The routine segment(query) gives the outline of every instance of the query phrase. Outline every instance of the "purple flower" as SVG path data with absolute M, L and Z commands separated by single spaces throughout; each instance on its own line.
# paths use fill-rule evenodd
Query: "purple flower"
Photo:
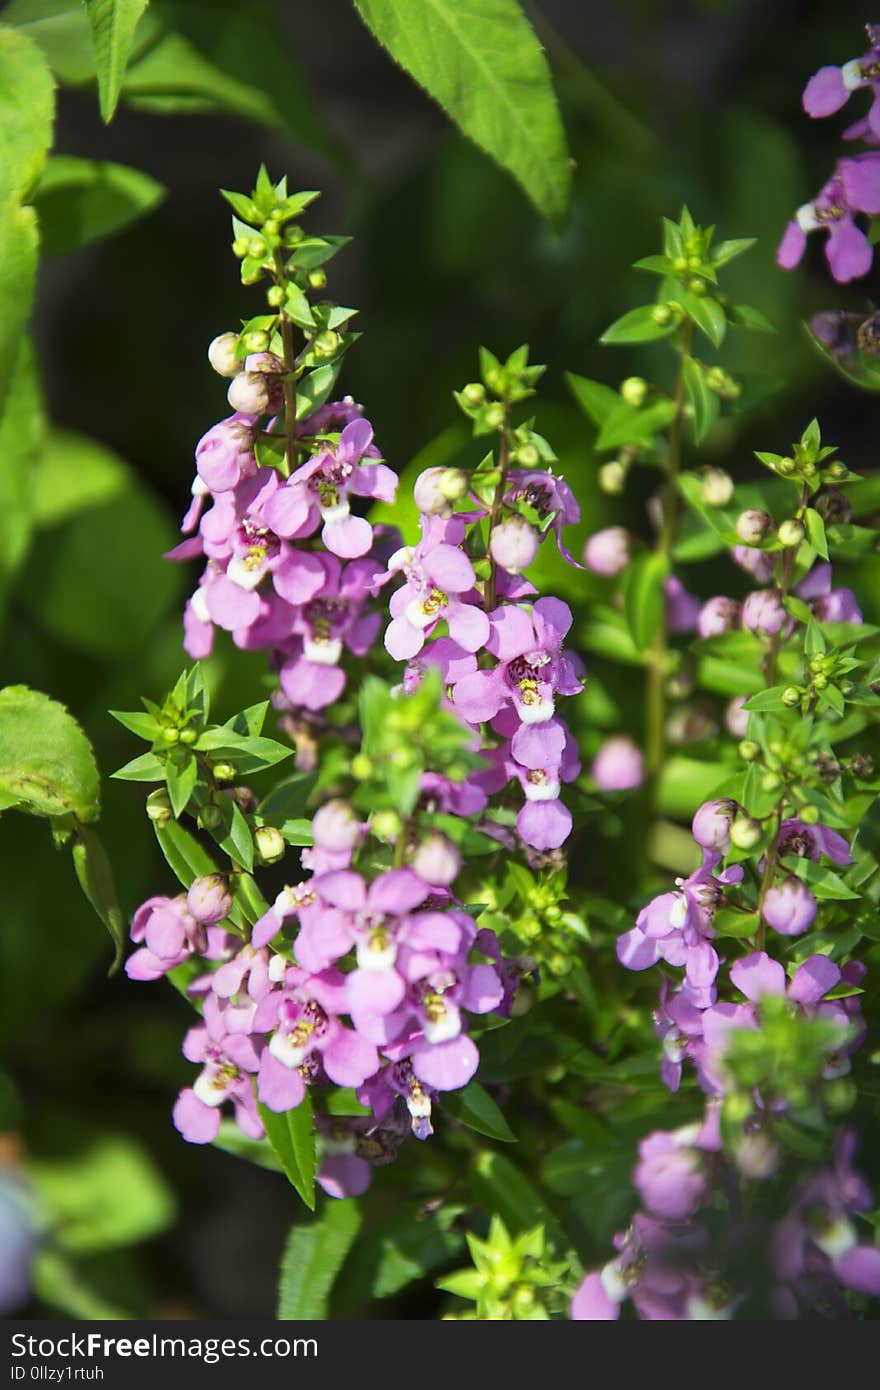
M 255 415 L 237 413 L 213 426 L 199 441 L 195 454 L 199 478 L 212 493 L 220 493 L 234 488 L 242 479 L 252 476 L 258 470 L 253 449 Z M 186 522 L 183 529 L 188 529 Z
M 215 1139 L 220 1127 L 220 1107 L 227 1101 L 232 1102 L 236 1123 L 245 1135 L 254 1139 L 260 1139 L 264 1133 L 254 1098 L 253 1076 L 260 1063 L 253 1040 L 245 1034 L 226 1034 L 219 1005 L 209 996 L 205 1001 L 204 1023 L 191 1028 L 184 1039 L 183 1052 L 188 1061 L 202 1064 L 202 1069 L 193 1086 L 182 1091 L 174 1108 L 173 1119 L 176 1128 L 188 1142 L 200 1144 L 209 1143 Z
M 346 677 L 340 663 L 345 648 L 356 656 L 364 656 L 376 640 L 381 622 L 380 614 L 363 612 L 379 570 L 378 562 L 368 559 L 355 560 L 343 567 L 335 555 L 314 556 L 323 577 L 319 591 L 297 606 L 290 618 L 288 642 L 282 652 L 279 673 L 281 688 L 291 705 L 312 710 L 322 709 L 339 698 L 345 686 Z
M 730 847 L 730 827 L 740 808 L 736 802 L 728 798 L 706 802 L 699 807 L 692 820 L 692 834 L 695 841 L 705 850 L 726 854 Z
M 644 777 L 644 761 L 642 751 L 631 738 L 625 735 L 617 735 L 606 740 L 599 749 L 590 768 L 590 774 L 599 789 L 603 791 L 618 791 L 634 789 L 642 784 Z
M 490 618 L 490 632 L 484 645 L 499 661 L 493 670 L 476 672 L 463 678 L 455 687 L 453 698 L 456 709 L 467 722 L 475 724 L 494 718 L 502 708 L 511 704 L 522 723 L 540 723 L 553 718 L 556 693 L 567 695 L 579 693 L 582 685 L 575 662 L 562 645 L 573 619 L 568 605 L 555 598 L 542 598 L 535 603 L 530 616 L 523 608 L 508 605 L 495 610 Z
M 322 523 L 321 538 L 328 550 L 345 560 L 365 556 L 373 543 L 373 531 L 369 521 L 351 514 L 349 495 L 394 501 L 398 477 L 385 464 L 363 460 L 377 458 L 377 452 L 372 445 L 373 431 L 368 421 L 358 417 L 345 425 L 335 446 L 322 448 L 292 474 L 273 502 L 270 519 L 281 535 L 308 535 Z
M 685 633 L 693 631 L 696 627 L 701 605 L 699 599 L 687 591 L 676 575 L 670 575 L 665 582 L 664 588 L 666 603 L 666 620 L 669 631 L 673 633 Z
M 259 1062 L 258 1093 L 261 1101 L 277 1113 L 299 1106 L 305 1094 L 304 1072 L 319 1066 L 330 1080 L 341 1086 L 359 1086 L 378 1069 L 378 1055 L 372 1043 L 341 1023 L 338 1016 L 346 1007 L 345 976 L 333 968 L 312 975 L 295 967 L 286 972 L 283 989 L 266 995 L 258 1007 L 254 1022 L 254 1030 L 271 1034 Z
M 769 583 L 774 577 L 776 565 L 776 558 L 773 553 L 765 551 L 746 545 L 734 545 L 731 552 L 731 557 L 736 564 L 750 574 L 756 583 L 764 585 Z
M 580 508 L 572 490 L 563 478 L 554 476 L 549 466 L 546 470 L 512 470 L 507 474 L 509 487 L 503 500 L 511 507 L 523 502 L 536 512 L 543 527 L 542 540 L 552 530 L 555 536 L 560 553 L 567 562 L 577 568 L 582 568 L 563 543 L 561 536 L 563 525 L 576 524 L 580 519 Z
M 392 595 L 390 607 L 393 618 L 385 633 L 385 646 L 395 660 L 409 660 L 421 651 L 428 633 L 442 619 L 446 620 L 451 638 L 467 652 L 475 652 L 485 645 L 489 634 L 489 622 L 484 612 L 478 607 L 473 566 L 467 556 L 456 546 L 443 542 L 426 549 L 424 540 L 414 551 L 404 550 L 391 560 L 391 571 L 404 571 L 406 583 Z
M 538 548 L 538 536 L 534 528 L 524 519 L 518 516 L 513 516 L 503 521 L 492 529 L 489 540 L 489 553 L 495 563 L 512 574 L 516 575 L 520 574 L 531 565 L 536 556 Z
M 795 591 L 798 596 L 808 603 L 819 622 L 843 622 L 862 624 L 863 616 L 854 593 L 851 589 L 844 587 L 832 590 L 832 569 L 830 564 L 821 561 L 816 563 L 807 575 L 796 587 Z
M 639 1159 L 632 1178 L 648 1214 L 663 1220 L 681 1221 L 690 1218 L 704 1202 L 709 1190 L 709 1178 L 701 1152 L 696 1146 L 700 1128 L 697 1124 L 673 1132 L 655 1131 L 639 1143 Z
M 804 204 L 788 224 L 777 253 L 778 265 L 790 270 L 800 262 L 804 253 L 807 233 L 821 229 L 828 233 L 825 250 L 832 276 L 841 284 L 866 275 L 872 266 L 873 252 L 867 237 L 855 224 L 854 215 L 860 213 L 872 215 L 880 213 L 880 155 L 869 152 L 838 161 L 835 171 L 812 202 Z
M 820 824 L 805 824 L 798 816 L 781 822 L 776 843 L 780 857 L 792 855 L 818 862 L 823 854 L 837 865 L 845 866 L 852 863 L 850 848 L 846 840 L 836 832 Z
M 206 925 L 215 925 L 227 917 L 232 909 L 232 897 L 229 890 L 228 878 L 220 873 L 195 878 L 187 894 L 186 901 L 189 913 L 199 922 Z
M 151 981 L 159 978 L 194 954 L 217 960 L 225 953 L 228 939 L 226 933 L 215 927 L 207 927 L 190 913 L 186 897 L 182 894 L 174 899 L 162 896 L 152 897 L 140 906 L 134 914 L 130 933 L 132 941 L 143 946 L 126 960 L 125 971 L 130 979 Z
M 815 897 L 799 879 L 790 876 L 768 890 L 764 897 L 761 914 L 766 923 L 782 935 L 793 936 L 802 934 L 808 930 L 816 916 L 817 908 Z
M 746 597 L 742 610 L 742 624 L 747 629 L 767 635 L 774 635 L 780 632 L 790 621 L 783 604 L 780 592 L 775 589 L 755 590 Z
M 863 88 L 871 91 L 873 98 L 867 117 L 845 133 L 845 138 L 873 139 L 880 140 L 880 36 L 877 25 L 868 24 L 866 30 L 871 47 L 861 58 L 850 60 L 841 66 L 827 65 L 818 70 L 809 80 L 803 94 L 803 108 L 812 118 L 824 118 L 842 109 L 854 92 Z

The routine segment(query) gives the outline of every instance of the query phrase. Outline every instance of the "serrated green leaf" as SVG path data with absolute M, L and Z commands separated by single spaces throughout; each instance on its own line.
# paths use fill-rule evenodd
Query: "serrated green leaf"
M 315 1175 L 317 1171 L 317 1157 L 311 1097 L 307 1091 L 299 1106 L 278 1115 L 260 1103 L 259 1109 L 268 1139 L 278 1158 L 287 1177 L 309 1210 L 315 1210 Z
M 1 27 L 0 32 L 0 200 L 14 204 L 27 200 L 41 172 L 51 143 L 54 112 L 54 80 L 40 48 L 28 36 L 16 29 Z
M 91 28 L 94 57 L 98 83 L 101 116 L 105 124 L 109 124 L 115 113 L 125 72 L 131 53 L 136 27 L 150 0 L 85 0 L 87 14 Z
M 515 177 L 541 214 L 558 226 L 569 210 L 571 167 L 563 129 L 546 59 L 530 24 L 516 0 L 469 0 L 465 7 L 456 0 L 423 0 L 416 6 L 409 0 L 354 0 L 363 21 L 395 60 L 434 98 L 468 137 Z
M 304 1226 L 294 1226 L 289 1233 L 282 1257 L 280 1269 L 277 1319 L 282 1320 L 325 1319 L 332 1286 L 359 1231 L 362 1217 L 355 1199 L 329 1201 L 320 1219 Z
M 81 822 L 95 821 L 99 814 L 99 776 L 91 744 L 77 722 L 62 705 L 43 693 L 21 686 L 11 686 L 0 690 L 0 792 L 15 799 L 22 809 L 39 816 L 58 816 L 71 813 Z

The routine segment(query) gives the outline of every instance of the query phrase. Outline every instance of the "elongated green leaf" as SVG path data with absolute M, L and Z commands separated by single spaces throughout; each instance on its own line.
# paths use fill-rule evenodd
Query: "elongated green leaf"
M 493 1151 L 484 1151 L 475 1158 L 470 1180 L 478 1197 L 488 1209 L 498 1214 L 512 1234 L 529 1230 L 539 1223 L 543 1223 L 547 1235 L 562 1251 L 567 1244 L 558 1220 L 550 1210 L 537 1191 L 514 1164 L 505 1157 Z
M 637 307 L 628 312 L 612 323 L 602 335 L 599 341 L 607 345 L 638 343 L 652 341 L 669 336 L 678 327 L 678 320 L 673 317 L 662 323 L 655 318 L 653 306 Z
M 154 825 L 156 836 L 167 862 L 183 886 L 188 889 L 196 877 L 217 873 L 217 865 L 211 857 L 188 830 L 173 819 L 163 826 Z
M 166 772 L 165 765 L 153 752 L 148 752 L 131 760 L 118 770 L 111 774 L 112 778 L 117 780 L 141 782 L 161 782 L 165 780 Z
M 71 813 L 84 823 L 97 819 L 99 812 L 99 776 L 91 744 L 76 721 L 63 706 L 46 695 L 23 686 L 11 686 L 0 690 L 0 793 L 10 796 L 24 810 L 36 815 L 57 816 Z
M 32 350 L 28 340 L 24 338 L 11 379 L 7 406 L 0 420 L 0 622 L 3 614 L 7 594 L 15 575 L 26 555 L 35 519 L 34 470 L 44 444 L 45 424 L 43 405 Z
M 260 1103 L 259 1109 L 269 1142 L 277 1155 L 290 1182 L 308 1208 L 315 1210 L 315 1176 L 317 1169 L 317 1157 L 313 1114 L 310 1096 L 308 1090 L 299 1106 L 282 1114 L 277 1114 Z
M 694 438 L 696 443 L 701 443 L 718 417 L 720 406 L 719 397 L 707 387 L 702 366 L 690 357 L 685 357 L 683 364 L 684 379 L 688 398 L 693 411 Z
M 177 819 L 186 808 L 196 783 L 199 768 L 194 755 L 190 754 L 178 762 L 173 755 L 166 760 L 165 771 L 169 797 L 174 815 Z
M 573 373 L 566 373 L 566 381 L 579 405 L 598 427 L 602 427 L 612 410 L 620 403 L 621 397 L 617 391 L 603 383 L 579 376 Z
M 326 1319 L 329 1296 L 336 1276 L 343 1264 L 360 1227 L 361 1215 L 355 1200 L 329 1201 L 321 1218 L 305 1226 L 294 1226 L 290 1231 L 281 1262 L 277 1316 L 279 1320 Z
M 86 8 L 91 28 L 93 49 L 98 82 L 100 110 L 103 121 L 109 125 L 118 103 L 122 82 L 131 53 L 136 27 L 150 0 L 86 0 Z
M 567 212 L 570 194 L 571 172 L 565 137 L 544 53 L 517 0 L 426 0 L 355 0 L 356 7 L 367 26 L 395 60 L 437 101 L 468 137 L 515 177 L 540 212 L 558 226 Z
M 50 157 L 35 192 L 34 199 L 40 222 L 42 250 L 45 255 L 58 255 L 73 251 L 120 230 L 155 208 L 166 195 L 162 185 L 145 173 L 121 164 L 95 161 L 65 155 Z
M 72 845 L 73 862 L 80 885 L 85 895 L 108 930 L 114 945 L 114 958 L 110 973 L 114 973 L 121 963 L 126 936 L 126 925 L 117 897 L 111 864 L 102 842 L 95 832 L 80 826 L 75 833 Z
M 32 208 L 19 206 L 12 198 L 4 198 L 0 191 L 0 418 L 5 413 L 12 381 L 20 359 L 26 327 L 32 303 L 37 264 L 38 234 L 36 218 Z
M 624 612 L 633 641 L 639 650 L 644 650 L 648 647 L 660 621 L 665 601 L 664 584 L 669 572 L 669 561 L 661 554 L 652 552 L 636 559 L 628 568 L 624 586 Z
M 25 200 L 39 177 L 51 142 L 54 113 L 54 80 L 43 55 L 33 40 L 18 31 L 3 26 L 0 30 L 0 200 L 18 202 Z
M 501 1110 L 491 1096 L 479 1083 L 472 1081 L 460 1092 L 450 1092 L 443 1105 L 466 1126 L 490 1138 L 504 1142 L 517 1142 L 517 1138 L 508 1124 Z

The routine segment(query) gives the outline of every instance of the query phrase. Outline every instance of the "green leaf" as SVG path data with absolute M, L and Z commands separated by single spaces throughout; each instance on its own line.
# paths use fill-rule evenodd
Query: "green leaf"
M 611 412 L 621 401 L 619 393 L 603 383 L 579 376 L 573 373 L 565 373 L 566 381 L 579 405 L 598 427 L 602 427 Z
M 665 602 L 664 584 L 669 572 L 669 560 L 659 553 L 652 552 L 641 556 L 631 563 L 626 572 L 623 593 L 625 617 L 635 646 L 642 652 L 648 647 L 660 622 Z
M 724 937 L 743 938 L 749 938 L 754 937 L 760 926 L 760 915 L 756 912 L 746 912 L 732 908 L 719 908 L 712 918 L 712 926 L 716 935 Z
M 829 554 L 824 522 L 820 514 L 812 508 L 806 508 L 804 519 L 807 539 L 815 551 L 825 560 L 829 559 Z
M 54 80 L 40 48 L 28 37 L 15 29 L 0 26 L 0 201 L 14 203 L 25 201 L 39 178 L 51 142 L 54 113 Z
M 355 0 L 356 7 L 364 22 L 393 58 L 434 98 L 468 137 L 515 177 L 538 210 L 557 227 L 563 221 L 569 205 L 571 181 L 570 160 L 548 66 L 538 40 L 516 0 L 434 0 Z
M 770 687 L 751 696 L 742 708 L 750 712 L 777 711 L 785 708 L 781 697 L 786 687 L 779 684 L 779 686 Z
M 282 1320 L 326 1319 L 329 1296 L 334 1282 L 360 1229 L 361 1217 L 356 1201 L 349 1199 L 328 1202 L 321 1219 L 304 1226 L 294 1226 L 290 1231 L 281 1260 L 277 1319 Z
M 711 255 L 712 264 L 717 268 L 722 266 L 739 256 L 756 244 L 756 238 L 736 238 L 723 241 L 712 248 Z
M 144 1149 L 122 1135 L 108 1135 L 95 1140 L 85 1152 L 49 1160 L 34 1159 L 28 1166 L 28 1175 L 52 1228 L 54 1245 L 64 1251 L 81 1254 L 124 1247 L 156 1235 L 169 1226 L 176 1214 L 173 1195 Z
M 165 782 L 166 772 L 165 763 L 150 751 L 131 760 L 111 775 L 113 779 L 118 780 L 140 782 Z
M 38 256 L 38 234 L 36 217 L 32 208 L 19 206 L 11 199 L 0 196 L 0 417 L 5 413 L 12 381 L 21 359 L 22 346 L 32 303 Z
M 424 1278 L 459 1255 L 464 1246 L 464 1236 L 457 1227 L 463 1209 L 446 1201 L 438 1210 L 426 1209 L 422 1203 L 407 1201 L 399 1204 L 361 1233 L 336 1284 L 338 1299 L 341 1303 L 359 1305 L 369 1298 L 388 1298 L 413 1282 Z
M 98 82 L 100 111 L 104 124 L 109 124 L 115 113 L 125 72 L 131 52 L 136 27 L 150 0 L 85 0 L 86 9 L 91 28 L 93 49 Z
M 96 441 L 69 431 L 51 429 L 32 476 L 34 520 L 37 527 L 48 528 L 110 500 L 126 490 L 127 470 L 118 458 Z
M 198 774 L 198 765 L 195 756 L 191 753 L 178 762 L 173 752 L 166 760 L 165 771 L 169 797 L 175 818 L 179 818 L 188 804 L 196 783 Z
M 717 347 L 721 345 L 726 334 L 727 320 L 724 311 L 718 302 L 709 296 L 698 296 L 687 291 L 683 296 L 683 303 L 686 310 L 703 334 Z
M 160 731 L 160 726 L 155 716 L 145 711 L 121 711 L 109 710 L 110 715 L 127 729 L 148 742 L 153 742 L 157 737 Z
M 285 778 L 277 783 L 258 807 L 258 814 L 266 823 L 278 825 L 289 820 L 301 819 L 309 797 L 316 784 L 316 775 L 299 772 Z
M 692 358 L 686 357 L 683 362 L 683 373 L 688 398 L 693 410 L 694 439 L 696 443 L 700 444 L 709 432 L 718 417 L 720 409 L 719 397 L 707 387 L 703 367 Z
M 188 889 L 196 877 L 211 875 L 217 872 L 217 864 L 190 832 L 176 821 L 172 820 L 162 826 L 154 823 L 155 834 L 167 862 L 182 885 Z
M 517 1142 L 517 1137 L 511 1129 L 495 1101 L 479 1083 L 472 1081 L 460 1091 L 449 1093 L 444 1101 L 444 1108 L 459 1119 L 466 1126 L 490 1138 L 504 1142 Z
M 847 901 L 856 900 L 862 896 L 850 888 L 839 875 L 825 866 L 808 859 L 785 855 L 781 861 L 783 867 L 807 884 L 816 897 L 823 899 Z
M 35 192 L 34 201 L 40 222 L 42 251 L 46 255 L 61 255 L 75 250 L 121 230 L 137 219 L 151 212 L 165 197 L 165 189 L 147 174 L 124 165 L 66 156 L 53 156 L 49 160 Z
M 596 443 L 596 449 L 618 449 L 621 445 L 641 443 L 651 445 L 656 434 L 667 427 L 675 417 L 678 409 L 674 402 L 666 399 L 660 399 L 643 408 L 635 408 L 620 398 L 617 405 L 609 414 L 601 428 Z
M 2 19 L 5 24 L 16 27 L 28 38 L 38 45 L 53 71 L 64 84 L 76 85 L 93 80 L 95 75 L 94 60 L 90 28 L 84 5 L 78 0 L 9 0 L 2 13 Z
M 77 827 L 72 844 L 72 853 L 75 870 L 82 890 L 109 932 L 114 945 L 114 959 L 109 973 L 114 973 L 121 963 L 127 933 L 125 920 L 118 902 L 111 864 L 102 842 L 95 832 L 84 827 Z
M 254 846 L 252 834 L 246 818 L 237 803 L 228 798 L 220 798 L 220 808 L 224 819 L 221 827 L 212 833 L 220 846 L 228 856 L 242 866 L 249 872 L 253 870 Z
M 13 797 L 23 810 L 42 816 L 58 816 L 71 813 L 81 822 L 95 821 L 99 814 L 99 776 L 91 744 L 79 725 L 63 706 L 42 693 L 20 686 L 11 686 L 0 690 L 0 793 Z
M 341 360 L 321 366 L 305 375 L 297 384 L 296 411 L 297 419 L 303 419 L 326 402 L 335 384 L 341 365 Z
M 645 306 L 631 310 L 612 323 L 599 339 L 602 344 L 611 345 L 648 342 L 670 336 L 678 326 L 678 319 L 672 316 L 668 322 L 658 323 L 654 316 L 655 306 Z
M 539 1223 L 543 1223 L 547 1236 L 562 1251 L 568 1245 L 558 1220 L 546 1205 L 537 1191 L 514 1164 L 497 1152 L 485 1150 L 476 1155 L 473 1161 L 470 1180 L 478 1198 L 489 1210 L 499 1215 L 512 1235 L 529 1230 Z
M 738 304 L 728 308 L 732 323 L 737 326 L 741 326 L 751 330 L 767 333 L 773 333 L 777 331 L 775 327 L 765 315 L 758 310 L 748 305 Z
M 298 1107 L 278 1115 L 260 1103 L 259 1110 L 270 1144 L 277 1155 L 290 1182 L 308 1208 L 315 1210 L 315 1176 L 317 1169 L 317 1157 L 311 1097 L 307 1091 Z
M 0 626 L 2 622 L 6 598 L 14 578 L 26 556 L 35 519 L 34 472 L 44 444 L 45 423 L 42 399 L 30 342 L 24 338 L 11 380 L 7 406 L 0 420 Z

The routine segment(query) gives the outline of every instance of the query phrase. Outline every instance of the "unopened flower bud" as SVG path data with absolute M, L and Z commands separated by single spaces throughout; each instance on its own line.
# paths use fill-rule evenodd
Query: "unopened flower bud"
M 332 330 L 325 330 L 315 337 L 312 344 L 314 351 L 319 357 L 332 357 L 339 348 L 341 341 L 339 334 Z
M 737 519 L 735 528 L 738 536 L 746 545 L 758 545 L 768 533 L 773 524 L 773 520 L 767 512 L 761 509 L 750 508 L 743 511 Z
M 735 738 L 741 738 L 747 733 L 749 713 L 743 708 L 749 696 L 742 695 L 733 697 L 729 702 L 725 710 L 724 720 L 728 730 Z
M 625 735 L 616 735 L 605 741 L 594 758 L 589 773 L 601 791 L 618 791 L 634 789 L 642 784 L 644 777 L 644 764 L 642 752 L 632 739 Z
M 805 884 L 795 877 L 788 877 L 781 883 L 770 888 L 765 895 L 761 910 L 764 920 L 775 930 L 781 934 L 791 936 L 803 934 L 811 925 L 816 916 L 817 906 L 816 900 Z
M 232 243 L 232 251 L 235 257 L 242 260 L 248 253 L 249 240 L 245 237 L 236 237 Z
M 341 798 L 334 798 L 327 802 L 316 811 L 312 821 L 312 827 L 315 843 L 322 848 L 336 852 L 353 850 L 361 837 L 362 824 L 351 803 Z
M 651 314 L 652 320 L 657 324 L 661 326 L 666 326 L 672 320 L 673 314 L 673 308 L 668 304 L 658 304 L 652 309 Z
M 618 458 L 603 464 L 600 468 L 598 474 L 598 480 L 601 491 L 609 495 L 619 495 L 623 493 L 626 479 L 626 467 Z
M 266 298 L 270 307 L 279 308 L 284 304 L 286 296 L 284 287 L 280 285 L 272 285 L 267 291 Z
M 540 462 L 540 454 L 536 446 L 530 442 L 526 442 L 518 447 L 515 452 L 514 457 L 515 462 L 524 468 L 531 469 L 536 468 Z
M 513 516 L 492 529 L 489 540 L 489 548 L 490 554 L 495 563 L 512 574 L 520 574 L 534 561 L 538 550 L 538 537 L 533 527 L 523 517 Z
M 416 479 L 413 489 L 413 497 L 419 512 L 425 515 L 450 516 L 453 510 L 451 503 L 466 495 L 468 484 L 468 476 L 462 469 L 438 467 L 425 469 Z
M 697 621 L 697 632 L 702 639 L 721 635 L 739 627 L 742 613 L 742 605 L 735 599 L 724 596 L 716 596 L 711 598 L 701 607 Z
M 209 803 L 204 805 L 199 813 L 198 820 L 199 826 L 210 831 L 219 828 L 223 820 L 222 812 L 218 806 Z
M 261 259 L 266 253 L 268 248 L 265 240 L 261 237 L 253 237 L 248 242 L 247 254 L 254 259 Z
M 731 825 L 740 810 L 738 805 L 733 799 L 725 798 L 706 802 L 695 813 L 692 823 L 692 834 L 696 842 L 705 849 L 726 853 L 731 843 L 730 835 Z
M 725 470 L 718 468 L 708 468 L 703 473 L 700 486 L 700 499 L 705 506 L 712 507 L 724 507 L 731 501 L 734 491 L 733 480 Z
M 762 836 L 762 829 L 760 823 L 747 816 L 737 816 L 730 827 L 730 841 L 737 849 L 746 850 L 753 849 L 760 843 Z
M 751 1133 L 746 1133 L 734 1148 L 734 1161 L 739 1172 L 748 1179 L 757 1180 L 767 1180 L 778 1170 L 780 1159 L 779 1145 L 769 1135 L 762 1131 Z
M 800 545 L 805 536 L 805 530 L 803 524 L 798 520 L 790 518 L 782 522 L 777 531 L 777 536 L 781 544 L 787 548 L 793 548 Z
M 746 761 L 755 761 L 759 756 L 761 751 L 760 746 L 756 741 L 748 739 L 743 739 L 738 746 L 739 755 Z
M 484 414 L 484 419 L 488 428 L 493 429 L 500 429 L 504 423 L 505 417 L 505 413 L 504 406 L 499 402 L 495 402 L 486 407 Z
M 482 383 L 474 382 L 465 385 L 462 390 L 462 396 L 466 404 L 473 408 L 478 407 L 483 404 L 486 398 L 486 392 Z
M 643 405 L 647 392 L 647 383 L 643 378 L 634 376 L 626 379 L 620 385 L 620 396 L 630 405 L 638 409 Z
M 366 780 L 372 775 L 373 769 L 373 765 L 371 760 L 365 753 L 359 753 L 352 759 L 351 768 L 352 776 L 358 780 Z
M 830 464 L 826 470 L 829 477 L 835 480 L 841 480 L 846 477 L 848 470 L 845 464 L 839 460 L 835 460 Z
M 194 880 L 187 894 L 187 906 L 189 911 L 196 920 L 206 925 L 214 925 L 227 917 L 232 909 L 233 902 L 226 877 L 219 873 L 198 877 Z
M 801 821 L 807 825 L 814 825 L 819 823 L 820 815 L 819 809 L 814 804 L 808 803 L 800 808 L 798 815 Z
M 327 283 L 327 275 L 323 268 L 318 267 L 309 272 L 307 278 L 309 287 L 314 290 L 319 290 L 324 288 Z
M 227 398 L 231 407 L 237 412 L 249 415 L 260 415 L 265 413 L 269 405 L 270 395 L 269 384 L 264 373 L 249 371 L 243 371 L 232 380 L 228 389 Z
M 790 708 L 798 706 L 801 702 L 802 695 L 800 689 L 791 685 L 783 690 L 781 698 L 784 705 Z
M 283 237 L 283 243 L 285 247 L 292 248 L 301 243 L 305 235 L 303 229 L 299 226 L 294 224 L 289 226 L 284 230 Z
M 233 332 L 226 332 L 215 337 L 210 344 L 208 350 L 208 359 L 215 372 L 224 377 L 231 378 L 236 376 L 243 368 L 243 362 L 235 356 L 238 343 L 238 335 Z
M 167 824 L 173 817 L 173 813 L 168 793 L 164 787 L 159 787 L 147 796 L 145 805 L 147 817 L 155 824 L 160 827 Z
M 419 845 L 411 862 L 414 872 L 427 883 L 438 886 L 449 886 L 456 878 L 461 866 L 461 855 L 456 846 L 445 835 L 435 832 L 425 837 Z
M 583 555 L 584 563 L 593 573 L 606 577 L 614 576 L 624 570 L 630 561 L 632 537 L 624 527 L 612 526 L 596 532 L 586 540 Z
M 254 833 L 254 840 L 257 860 L 265 865 L 277 862 L 283 857 L 286 851 L 286 844 L 283 837 L 277 828 L 270 826 L 260 826 Z
M 403 831 L 403 823 L 398 813 L 392 809 L 374 811 L 370 821 L 372 831 L 379 838 L 385 840 L 396 840 Z
M 212 774 L 216 781 L 233 781 L 237 774 L 237 771 L 233 764 L 225 761 L 220 761 L 212 765 Z
M 276 216 L 268 216 L 263 223 L 263 231 L 265 235 L 271 237 L 277 235 L 280 227 Z
M 838 488 L 828 488 L 820 492 L 814 499 L 812 505 L 822 518 L 826 525 L 848 524 L 852 521 L 853 513 L 851 504 L 848 499 Z
M 742 623 L 745 628 L 770 635 L 780 632 L 786 622 L 787 616 L 780 593 L 774 589 L 752 591 L 745 599 L 742 610 Z

